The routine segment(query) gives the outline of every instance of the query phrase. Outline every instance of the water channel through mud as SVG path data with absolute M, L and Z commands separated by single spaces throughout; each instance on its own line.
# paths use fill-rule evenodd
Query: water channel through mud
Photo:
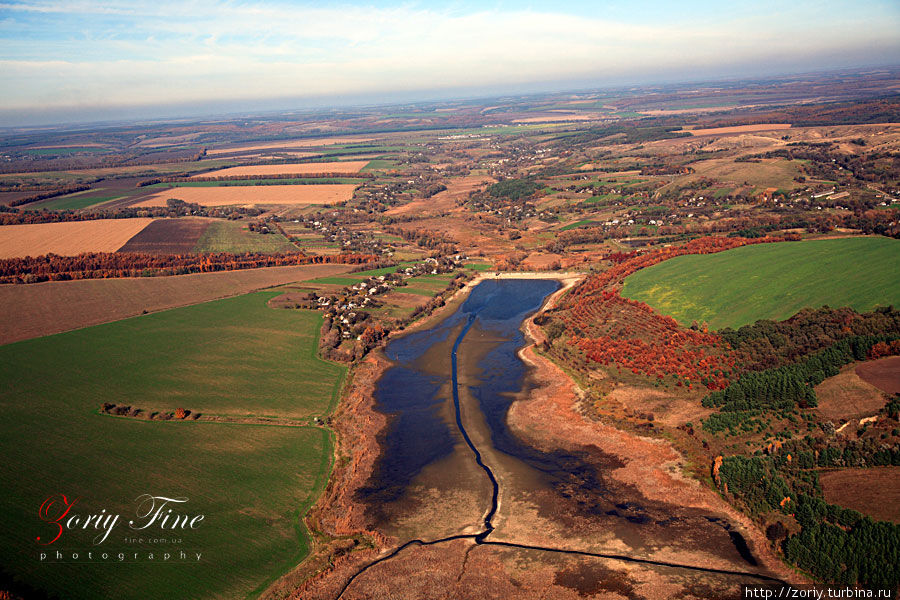
M 370 526 L 400 541 L 393 550 L 363 567 L 344 584 L 341 596 L 366 570 L 391 559 L 410 546 L 430 546 L 467 538 L 476 544 L 600 558 L 766 580 L 744 539 L 724 517 L 645 499 L 635 487 L 616 482 L 608 473 L 623 466 L 622 460 L 591 447 L 582 451 L 537 449 L 512 432 L 506 418 L 512 402 L 526 397 L 535 383 L 529 380 L 528 368 L 516 353 L 527 343 L 520 327 L 561 284 L 552 280 L 486 280 L 477 285 L 457 311 L 428 330 L 411 333 L 389 342 L 385 353 L 395 364 L 380 378 L 376 390 L 376 408 L 387 415 L 390 423 L 380 436 L 381 455 L 368 482 L 357 494 L 357 500 L 365 505 Z M 722 564 L 744 566 L 745 570 L 667 561 L 654 555 L 660 548 L 691 549 L 697 547 L 722 558 Z

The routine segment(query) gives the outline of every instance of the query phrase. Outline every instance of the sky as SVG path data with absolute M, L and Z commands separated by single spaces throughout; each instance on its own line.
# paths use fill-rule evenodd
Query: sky
M 110 116 L 163 116 L 183 112 L 270 109 L 500 94 L 776 74 L 900 63 L 900 0 L 701 1 L 691 0 L 562 2 L 558 1 L 352 2 L 312 3 L 277 0 L 139 0 L 99 2 L 80 0 L 0 0 L 0 125 L 31 124 L 62 120 L 95 120 Z

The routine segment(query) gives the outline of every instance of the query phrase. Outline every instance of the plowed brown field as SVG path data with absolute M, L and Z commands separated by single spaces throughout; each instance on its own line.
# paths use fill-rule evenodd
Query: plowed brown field
M 862 363 L 856 367 L 856 374 L 864 381 L 890 394 L 900 394 L 900 356 L 892 356 Z
M 819 473 L 819 480 L 826 500 L 830 503 L 853 509 L 877 519 L 900 523 L 900 467 L 880 467 L 876 468 L 849 468 Z
M 233 186 L 209 187 L 187 187 L 163 190 L 134 205 L 140 207 L 166 206 L 166 201 L 171 198 L 177 198 L 190 203 L 196 203 L 205 206 L 246 205 L 262 204 L 273 205 L 283 205 L 332 204 L 350 199 L 357 185 L 351 184 L 314 184 L 310 185 Z
M 155 220 L 151 218 L 134 218 L 132 219 L 110 219 L 87 221 L 21 225 L 11 225 L 0 227 L 0 258 L 36 256 L 52 253 L 60 255 L 75 255 L 85 252 L 115 252 L 134 236 Z
M 192 252 L 200 238 L 206 230 L 211 221 L 203 218 L 181 218 L 177 219 L 159 219 L 149 225 L 135 236 L 119 249 L 120 252 L 133 252 L 159 254 L 184 254 Z
M 368 160 L 355 161 L 314 162 L 302 163 L 294 163 L 271 165 L 243 166 L 226 168 L 196 175 L 193 177 L 211 177 L 261 175 L 302 174 L 327 173 L 340 173 L 350 174 L 357 173 L 368 164 Z
M 145 311 L 151 312 L 218 299 L 276 285 L 341 274 L 350 270 L 350 265 L 326 264 L 264 268 L 239 271 L 205 273 L 167 277 L 130 278 L 49 282 L 26 285 L 0 285 L 0 345 L 22 340 L 103 323 L 138 315 Z

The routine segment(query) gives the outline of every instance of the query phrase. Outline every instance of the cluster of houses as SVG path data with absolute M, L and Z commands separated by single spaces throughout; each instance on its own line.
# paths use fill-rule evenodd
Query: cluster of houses
M 509 201 L 499 201 L 495 199 L 476 197 L 471 198 L 468 203 L 469 207 L 476 211 L 497 216 L 509 223 L 516 222 L 539 215 L 533 204 L 529 203 L 520 203 L 510 204 Z
M 358 338 L 368 323 L 364 323 L 371 316 L 365 311 L 382 306 L 376 297 L 405 286 L 408 279 L 424 275 L 434 275 L 453 272 L 461 268 L 467 257 L 459 255 L 437 258 L 426 258 L 422 262 L 401 268 L 392 273 L 369 277 L 336 293 L 318 292 L 311 292 L 309 300 L 311 305 L 323 311 L 325 318 L 331 321 L 333 329 L 337 329 L 342 339 Z
M 422 176 L 416 176 L 409 179 L 399 180 L 393 182 L 375 186 L 367 186 L 358 190 L 355 195 L 356 198 L 370 203 L 376 206 L 387 207 L 393 206 L 399 204 L 401 200 L 400 196 L 412 189 L 423 184 L 425 180 Z
M 339 249 L 344 252 L 375 254 L 379 255 L 386 252 L 387 244 L 367 231 L 352 230 L 336 222 L 328 221 L 321 217 L 302 216 L 294 219 L 294 223 L 301 223 L 308 229 L 322 236 L 322 244 L 336 244 Z

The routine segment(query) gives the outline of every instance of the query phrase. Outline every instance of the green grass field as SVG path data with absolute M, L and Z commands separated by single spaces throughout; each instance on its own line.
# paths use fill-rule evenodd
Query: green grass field
M 93 196 L 75 195 L 73 194 L 43 201 L 23 206 L 24 210 L 75 210 L 92 206 L 125 196 L 123 194 L 102 196 Z
M 343 277 L 323 277 L 311 281 L 311 283 L 320 284 L 350 286 L 358 284 L 362 279 L 355 279 Z
M 707 322 L 712 329 L 734 328 L 763 319 L 781 320 L 791 317 L 804 307 L 849 306 L 859 311 L 868 311 L 879 305 L 900 305 L 900 240 L 880 237 L 838 239 L 754 245 L 715 254 L 680 256 L 634 273 L 626 279 L 622 289 L 622 296 L 641 301 L 687 325 L 694 321 Z
M 317 359 L 315 351 L 321 318 L 316 312 L 272 309 L 265 304 L 276 292 L 262 292 L 134 318 L 0 347 L 0 436 L 4 458 L 0 467 L 0 564 L 32 586 L 66 598 L 239 598 L 254 594 L 308 553 L 308 534 L 297 518 L 322 491 L 330 470 L 332 443 L 330 432 L 319 428 L 181 421 L 154 422 L 100 415 L 96 409 L 104 401 L 162 410 L 181 406 L 209 414 L 307 416 L 328 414 L 337 399 L 346 368 Z M 96 531 L 67 530 L 49 551 L 79 552 L 79 564 L 41 564 L 36 536 L 56 535 L 37 515 L 45 498 L 60 493 L 80 499 L 75 507 L 84 515 L 102 510 L 123 515 L 120 524 L 99 547 L 91 544 Z M 206 515 L 199 528 L 176 534 L 183 543 L 127 543 L 124 537 L 176 537 L 160 530 L 130 531 L 126 523 L 135 513 L 135 498 L 142 494 L 189 498 L 183 512 Z M 162 552 L 202 552 L 201 561 L 162 563 Z M 139 561 L 98 560 L 103 551 L 115 557 L 119 552 L 142 553 Z M 94 562 L 86 561 L 88 550 L 94 552 Z M 157 560 L 147 561 L 146 553 L 153 552 Z
M 398 163 L 396 161 L 388 159 L 372 159 L 362 170 L 362 172 L 369 172 L 390 170 L 396 168 Z
M 231 252 L 235 253 L 252 252 L 274 253 L 279 252 L 285 253 L 298 251 L 296 247 L 289 242 L 287 238 L 278 232 L 263 235 L 245 229 L 241 222 L 216 220 L 211 222 L 198 241 L 194 249 L 195 252 Z
M 396 289 L 407 293 L 418 293 L 422 295 L 434 296 L 446 289 L 453 277 L 442 274 L 440 275 L 427 275 L 415 277 L 406 280 L 407 285 Z
M 564 226 L 559 229 L 560 231 L 564 231 L 589 225 L 596 223 L 591 220 L 581 220 L 576 222 L 571 223 Z
M 468 263 L 464 265 L 465 268 L 470 269 L 477 271 L 485 271 L 490 269 L 494 265 L 486 263 Z
M 398 293 L 411 294 L 429 297 L 434 297 L 440 290 L 431 290 L 419 287 L 402 286 L 395 289 Z

